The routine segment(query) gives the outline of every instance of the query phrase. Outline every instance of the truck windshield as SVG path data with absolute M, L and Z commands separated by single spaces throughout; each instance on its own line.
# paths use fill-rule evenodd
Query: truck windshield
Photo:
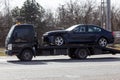
M 12 34 L 15 27 L 15 26 L 16 25 L 12 26 L 7 36 L 7 38 L 10 38 Z

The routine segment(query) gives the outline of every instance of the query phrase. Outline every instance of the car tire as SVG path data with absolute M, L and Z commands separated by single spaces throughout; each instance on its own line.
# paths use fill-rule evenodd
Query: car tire
M 22 51 L 21 55 L 17 56 L 19 60 L 20 59 L 22 61 L 31 61 L 33 57 L 33 54 L 32 50 L 28 49 L 26 49 Z
M 107 39 L 103 37 L 98 40 L 98 45 L 101 47 L 106 47 L 108 43 Z
M 56 36 L 54 39 L 54 44 L 57 46 L 62 46 L 64 43 L 64 38 L 61 36 Z
M 76 55 L 78 59 L 86 59 L 88 55 L 88 50 L 86 49 L 77 49 L 76 51 Z

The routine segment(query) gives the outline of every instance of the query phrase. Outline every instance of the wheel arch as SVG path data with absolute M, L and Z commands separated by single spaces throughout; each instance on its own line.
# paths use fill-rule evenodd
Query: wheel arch
M 107 41 L 108 42 L 109 42 L 107 38 L 108 37 L 102 36 L 97 39 L 97 44 L 98 42 L 101 38 L 105 38 Z
M 88 48 L 79 48 L 77 49 L 76 49 L 75 53 L 77 58 L 80 59 L 86 59 L 88 55 L 89 57 L 90 53 L 90 52 Z M 85 50 L 86 52 L 86 56 L 85 54 L 83 58 L 83 55 L 81 58 L 79 55 L 79 51 L 82 51 L 80 50 Z
M 86 50 L 88 55 L 92 54 L 90 53 L 90 49 L 88 48 L 77 48 L 75 52 L 76 55 L 78 51 L 82 49 Z
M 23 48 L 20 53 L 21 55 L 23 51 L 26 50 L 31 50 L 34 57 L 37 56 L 35 54 L 35 50 L 34 52 L 33 48 L 27 47 L 25 48 Z

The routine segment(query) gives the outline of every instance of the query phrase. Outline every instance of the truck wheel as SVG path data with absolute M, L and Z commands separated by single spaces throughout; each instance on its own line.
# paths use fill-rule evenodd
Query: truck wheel
M 22 53 L 20 59 L 22 61 L 31 61 L 33 57 L 33 52 L 31 50 L 27 49 L 25 49 Z
M 86 49 L 77 49 L 76 51 L 76 55 L 78 59 L 86 59 L 88 55 L 88 50 Z
M 68 56 L 72 59 L 76 59 L 77 58 L 75 54 L 73 54 L 69 53 Z
M 16 56 L 19 60 L 23 59 L 21 57 L 21 55 L 16 55 Z
M 62 46 L 64 43 L 64 41 L 63 37 L 59 36 L 56 36 L 54 40 L 54 44 L 57 46 Z
M 75 53 L 76 49 L 70 49 L 68 55 L 71 59 L 76 59 L 77 58 Z

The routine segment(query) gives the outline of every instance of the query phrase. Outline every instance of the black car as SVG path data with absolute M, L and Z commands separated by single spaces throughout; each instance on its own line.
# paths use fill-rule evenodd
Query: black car
M 69 43 L 76 44 L 80 44 L 91 43 L 100 45 L 102 47 L 106 47 L 107 44 L 112 43 L 114 42 L 114 38 L 113 33 L 106 30 L 98 26 L 94 25 L 90 25 L 78 24 L 79 25 L 74 25 L 65 30 L 58 30 L 46 32 L 47 33 L 43 34 L 43 42 L 48 44 L 53 45 L 61 46 L 65 44 L 71 44 Z

